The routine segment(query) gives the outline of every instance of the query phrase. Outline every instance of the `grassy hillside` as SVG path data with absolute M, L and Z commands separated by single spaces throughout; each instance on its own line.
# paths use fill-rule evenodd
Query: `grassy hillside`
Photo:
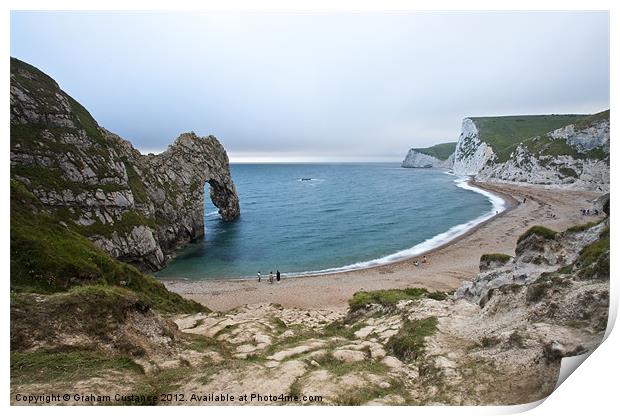
M 523 143 L 532 154 L 554 156 L 564 155 L 573 157 L 575 159 L 597 159 L 601 160 L 610 155 L 602 148 L 595 148 L 585 152 L 578 152 L 576 148 L 572 147 L 563 140 L 554 140 L 543 134 L 543 135 L 527 139 Z M 574 124 L 577 129 L 589 127 L 592 123 L 605 119 L 609 120 L 610 112 L 611 111 L 608 110 L 581 118 Z M 575 174 L 566 173 L 565 176 L 575 176 Z
M 541 135 L 570 124 L 577 123 L 585 123 L 593 117 L 599 115 L 546 115 L 524 116 L 486 117 L 470 117 L 478 127 L 480 138 L 491 146 L 498 157 L 498 162 L 503 162 L 509 159 L 510 154 L 518 145 L 518 144 L 526 139 Z
M 457 142 L 451 142 L 447 143 L 438 144 L 427 148 L 417 148 L 413 149 L 413 150 L 423 154 L 429 155 L 441 160 L 447 160 L 452 153 L 454 153 L 456 146 Z
M 11 207 L 10 228 L 11 250 L 11 274 L 10 279 L 12 292 L 30 292 L 47 294 L 66 291 L 76 286 L 85 285 L 119 287 L 138 296 L 147 304 L 163 312 L 194 312 L 204 310 L 203 306 L 195 302 L 183 298 L 179 295 L 168 291 L 162 283 L 151 277 L 141 273 L 136 269 L 111 257 L 96 247 L 85 237 L 72 230 L 59 219 L 51 214 L 44 212 L 36 197 L 31 193 L 18 181 L 11 179 Z

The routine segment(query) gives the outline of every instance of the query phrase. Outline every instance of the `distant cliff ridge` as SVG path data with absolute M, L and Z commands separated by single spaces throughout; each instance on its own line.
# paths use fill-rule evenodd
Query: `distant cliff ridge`
M 453 154 L 445 161 L 429 157 L 418 149 L 411 149 L 402 165 L 404 167 L 439 167 L 451 169 L 458 175 L 475 175 L 477 180 L 492 182 L 520 182 L 534 184 L 562 186 L 579 189 L 609 191 L 609 110 L 591 115 L 508 116 L 504 117 L 472 117 L 463 120 L 461 132 Z
M 207 181 L 210 186 L 210 196 L 224 220 L 232 220 L 239 215 L 239 201 L 230 175 L 227 152 L 214 136 L 199 137 L 193 133 L 182 133 L 164 153 L 143 155 L 127 141 L 100 127 L 85 108 L 59 88 L 54 80 L 37 69 L 11 57 L 11 177 L 22 183 L 42 204 L 48 212 L 72 230 L 84 235 L 109 254 L 144 270 L 158 270 L 165 265 L 168 254 L 179 246 L 204 235 L 204 186 Z
M 401 166 L 411 168 L 428 168 L 432 167 L 451 168 L 453 163 L 453 156 L 457 142 L 439 144 L 428 148 L 414 148 L 410 149 Z

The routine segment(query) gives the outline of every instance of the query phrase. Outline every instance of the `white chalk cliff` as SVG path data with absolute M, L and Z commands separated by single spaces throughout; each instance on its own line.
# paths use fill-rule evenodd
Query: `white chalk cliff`
M 608 112 L 595 115 L 580 122 L 567 125 L 542 135 L 524 139 L 519 142 L 506 160 L 500 160 L 490 141 L 481 134 L 475 119 L 467 118 L 463 120 L 461 131 L 454 154 L 444 161 L 411 149 L 402 164 L 403 167 L 436 167 L 452 169 L 455 174 L 475 176 L 478 181 L 536 184 L 587 190 L 608 192 L 610 184 L 609 153 L 610 126 Z
M 461 133 L 458 140 L 455 153 L 453 168 L 454 173 L 461 175 L 476 175 L 494 155 L 493 149 L 486 143 L 480 139 L 478 129 L 473 120 L 467 118 L 463 120 Z
M 421 152 L 415 149 L 410 149 L 401 165 L 402 167 L 411 168 L 429 168 L 433 167 L 438 168 L 446 168 L 451 169 L 454 162 L 454 153 L 446 160 L 442 160 L 433 156 L 428 155 Z
M 486 163 L 476 174 L 476 179 L 489 182 L 519 182 L 533 184 L 560 186 L 568 188 L 608 192 L 610 187 L 609 152 L 609 119 L 604 119 L 596 122 L 584 128 L 577 128 L 572 124 L 553 131 L 544 135 L 527 140 L 520 144 L 511 154 L 509 159 L 503 163 Z M 572 154 L 559 154 L 555 155 L 538 150 L 540 143 L 551 146 L 556 145 L 555 141 L 563 142 L 573 150 Z

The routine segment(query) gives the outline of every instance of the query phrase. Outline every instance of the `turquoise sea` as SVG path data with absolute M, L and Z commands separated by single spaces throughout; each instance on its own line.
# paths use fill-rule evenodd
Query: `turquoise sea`
M 216 209 L 206 196 L 205 209 L 205 238 L 179 251 L 168 267 L 155 274 L 161 278 L 177 278 L 200 279 L 254 277 L 259 270 L 264 275 L 279 269 L 284 275 L 321 273 L 367 267 L 414 256 L 451 240 L 504 208 L 503 200 L 485 191 L 469 186 L 465 178 L 452 175 L 440 169 L 407 169 L 394 164 L 231 164 L 231 171 L 241 202 L 241 217 L 232 223 L 221 222 Z

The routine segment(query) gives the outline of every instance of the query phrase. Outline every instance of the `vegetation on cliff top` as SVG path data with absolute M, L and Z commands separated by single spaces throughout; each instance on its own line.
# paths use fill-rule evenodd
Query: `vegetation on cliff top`
M 397 334 L 390 338 L 386 346 L 389 351 L 397 357 L 406 362 L 410 362 L 414 360 L 423 353 L 425 345 L 425 338 L 434 334 L 437 330 L 438 320 L 434 315 L 425 319 L 415 320 L 406 319 Z
M 508 262 L 511 258 L 511 256 L 503 253 L 486 253 L 488 254 L 483 254 L 480 259 L 480 262 L 495 262 L 504 263 Z
M 151 277 L 143 274 L 133 267 L 111 257 L 95 246 L 85 237 L 71 230 L 51 214 L 44 212 L 35 196 L 16 180 L 11 180 L 11 216 L 10 223 L 11 255 L 11 290 L 15 292 L 55 293 L 65 291 L 76 285 L 101 285 L 120 286 L 143 296 L 150 301 L 153 307 L 166 312 L 193 312 L 205 309 L 201 305 L 168 291 L 162 283 Z
M 409 288 L 405 289 L 392 289 L 372 291 L 364 291 L 356 292 L 350 300 L 349 298 L 349 307 L 352 312 L 372 304 L 376 304 L 384 306 L 393 306 L 403 300 L 412 300 L 424 298 L 429 298 L 437 300 L 442 300 L 446 299 L 448 295 L 443 292 L 430 292 L 423 288 Z
M 11 381 L 18 384 L 23 383 L 68 382 L 87 379 L 98 376 L 104 371 L 128 371 L 140 374 L 143 373 L 143 368 L 127 357 L 108 357 L 99 352 L 78 349 L 66 350 L 39 350 L 23 352 L 11 352 L 10 361 Z
M 610 228 L 606 227 L 599 235 L 599 239 L 582 249 L 576 262 L 576 263 L 581 269 L 578 273 L 581 278 L 608 278 L 610 271 Z
M 555 231 L 542 226 L 533 226 L 524 233 L 519 237 L 517 243 L 519 243 L 524 240 L 531 235 L 537 235 L 542 237 L 546 239 L 554 239 L 558 233 Z
M 440 160 L 446 160 L 455 152 L 457 142 L 449 142 L 435 145 L 427 148 L 417 148 L 411 149 L 419 153 L 434 157 Z
M 561 115 L 541 115 L 519 116 L 487 117 L 471 117 L 478 129 L 480 138 L 491 146 L 498 158 L 495 162 L 504 162 L 508 160 L 511 154 L 521 142 L 534 137 L 543 137 L 547 133 L 570 124 L 575 124 L 579 127 L 584 127 L 595 121 L 609 117 L 609 110 L 592 115 L 579 115 L 575 114 Z M 561 140 L 555 140 L 553 145 L 562 147 L 554 151 L 558 154 L 565 154 L 570 151 L 577 152 Z M 550 149 L 548 154 L 552 154 L 554 149 Z

